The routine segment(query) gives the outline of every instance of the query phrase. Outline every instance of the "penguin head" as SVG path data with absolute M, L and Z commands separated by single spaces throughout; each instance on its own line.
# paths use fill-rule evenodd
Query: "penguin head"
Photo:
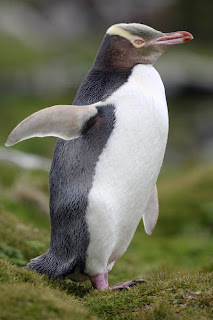
M 192 40 L 193 36 L 189 32 L 183 31 L 174 32 L 170 33 L 164 33 L 154 29 L 146 25 L 141 24 L 137 23 L 120 23 L 112 26 L 107 30 L 106 35 L 103 42 L 105 47 L 108 51 L 108 55 L 117 62 L 117 65 L 128 65 L 132 67 L 137 64 L 154 64 L 161 54 L 170 46 L 183 43 Z

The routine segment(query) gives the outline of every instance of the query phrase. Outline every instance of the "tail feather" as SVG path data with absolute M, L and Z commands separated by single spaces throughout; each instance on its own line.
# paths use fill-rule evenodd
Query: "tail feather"
M 27 266 L 27 269 L 31 269 L 34 270 L 39 273 L 48 275 L 49 276 L 58 279 L 64 279 L 70 274 L 74 273 L 75 269 L 75 262 L 72 260 L 64 262 L 59 262 L 56 258 L 52 253 L 48 251 L 48 252 L 31 260 L 30 261 Z

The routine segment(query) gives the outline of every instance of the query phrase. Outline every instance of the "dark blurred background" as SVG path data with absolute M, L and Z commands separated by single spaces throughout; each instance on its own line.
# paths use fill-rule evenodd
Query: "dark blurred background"
M 194 36 L 195 40 L 187 44 L 171 48 L 157 61 L 156 68 L 160 73 L 166 88 L 170 117 L 170 134 L 165 163 L 171 165 L 177 165 L 190 162 L 211 161 L 213 157 L 213 110 L 212 106 L 213 90 L 213 52 L 212 19 L 213 1 L 185 0 L 119 0 L 115 1 L 81 0 L 52 0 L 4 1 L 0 0 L 0 76 L 1 112 L 0 143 L 3 144 L 12 128 L 25 117 L 41 108 L 56 104 L 71 104 L 77 89 L 92 64 L 106 29 L 112 24 L 122 22 L 137 22 L 146 24 L 165 32 L 184 30 L 191 32 Z M 27 141 L 14 147 L 18 149 L 51 157 L 55 139 Z

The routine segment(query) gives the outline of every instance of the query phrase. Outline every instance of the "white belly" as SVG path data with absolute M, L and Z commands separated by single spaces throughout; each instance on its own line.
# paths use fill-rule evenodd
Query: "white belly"
M 105 103 L 113 103 L 115 106 L 116 123 L 113 131 L 104 150 L 101 155 L 97 164 L 92 188 L 90 192 L 86 217 L 90 234 L 90 241 L 87 253 L 86 272 L 90 275 L 94 275 L 102 273 L 106 271 L 108 265 L 119 258 L 126 250 L 134 234 L 155 184 L 162 164 L 167 140 L 168 130 L 168 119 L 167 108 L 163 85 L 159 75 L 155 69 L 149 65 L 138 65 L 134 69 L 127 83 L 117 90 Z

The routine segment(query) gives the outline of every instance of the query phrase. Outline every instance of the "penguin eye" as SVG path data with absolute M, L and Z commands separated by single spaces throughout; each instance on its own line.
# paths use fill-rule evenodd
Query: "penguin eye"
M 139 48 L 142 47 L 145 41 L 141 40 L 143 39 L 138 39 L 138 38 L 134 40 L 133 39 L 132 43 L 135 48 Z

